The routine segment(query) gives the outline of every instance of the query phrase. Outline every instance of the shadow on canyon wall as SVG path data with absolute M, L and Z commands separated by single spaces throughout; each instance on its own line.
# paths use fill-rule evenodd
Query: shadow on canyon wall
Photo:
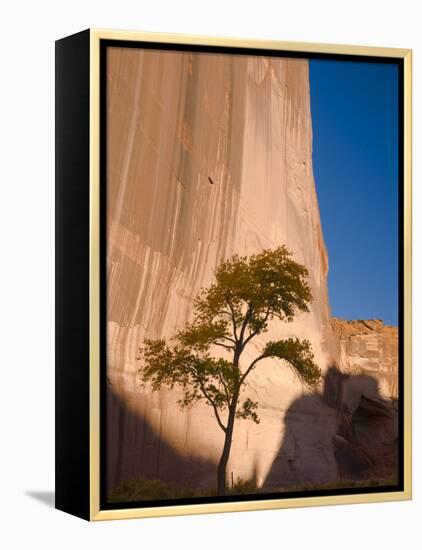
M 282 444 L 265 480 L 262 490 L 269 492 L 291 487 L 303 487 L 342 481 L 376 480 L 389 479 L 389 484 L 394 484 L 398 465 L 398 409 L 396 401 L 383 399 L 380 395 L 377 380 L 365 374 L 353 375 L 341 373 L 336 367 L 331 367 L 325 377 L 323 394 L 306 395 L 296 400 L 290 407 L 281 423 Z M 184 455 L 165 441 L 149 422 L 138 413 L 109 386 L 107 390 L 107 490 L 112 490 L 121 483 L 135 477 L 160 480 L 195 487 L 209 488 L 214 486 L 217 465 L 213 462 Z
M 158 479 L 168 482 L 179 482 L 193 486 L 213 485 L 215 478 L 216 466 L 212 461 L 201 460 L 191 456 L 184 456 L 164 441 L 162 437 L 152 429 L 148 421 L 132 410 L 129 404 L 116 394 L 111 386 L 107 386 L 107 490 L 111 491 L 121 483 L 135 477 L 143 477 L 149 479 Z
M 354 375 L 341 373 L 336 367 L 330 367 L 326 374 L 322 396 L 312 395 L 304 396 L 295 401 L 287 411 L 284 419 L 283 442 L 266 479 L 264 486 L 268 490 L 283 487 L 330 483 L 334 481 L 387 480 L 389 484 L 396 484 L 398 470 L 398 412 L 397 401 L 383 399 L 379 392 L 378 381 L 367 374 Z

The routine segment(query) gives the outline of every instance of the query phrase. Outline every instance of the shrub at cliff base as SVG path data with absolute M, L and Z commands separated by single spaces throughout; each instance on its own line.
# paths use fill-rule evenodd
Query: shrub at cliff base
M 134 478 L 119 485 L 116 489 L 112 491 L 109 497 L 109 502 L 125 502 L 171 500 L 206 497 L 213 497 L 217 496 L 215 488 L 195 488 L 188 486 L 181 486 L 171 482 L 165 482 L 158 479 Z M 335 489 L 343 489 L 358 487 L 391 486 L 396 485 L 396 480 L 392 478 L 368 478 L 370 479 L 356 481 L 348 480 L 339 480 L 334 482 L 322 484 L 303 484 L 274 489 L 270 492 L 276 493 L 298 492 L 309 491 L 329 491 Z M 231 487 L 227 489 L 227 495 L 243 495 L 268 494 L 269 491 L 264 488 L 259 489 L 252 481 L 244 481 L 240 479 Z

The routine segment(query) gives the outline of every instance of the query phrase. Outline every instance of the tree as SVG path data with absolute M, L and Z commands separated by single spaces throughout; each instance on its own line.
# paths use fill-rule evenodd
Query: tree
M 176 386 L 183 390 L 183 398 L 178 402 L 182 408 L 203 400 L 212 408 L 218 425 L 224 433 L 224 443 L 217 473 L 217 490 L 219 495 L 224 495 L 226 487 L 226 472 L 236 419 L 250 419 L 259 424 L 257 409 L 259 403 L 248 398 L 242 400 L 241 395 L 249 375 L 265 358 L 276 358 L 292 368 L 306 385 L 313 386 L 320 381 L 321 371 L 314 362 L 310 341 L 290 338 L 267 342 L 256 357 L 245 367 L 240 361 L 246 346 L 258 335 L 266 332 L 272 319 L 290 323 L 298 312 L 307 312 L 312 296 L 307 280 L 308 272 L 306 268 L 292 260 L 292 254 L 283 246 L 246 257 L 236 255 L 220 264 L 215 275 L 215 282 L 209 287 L 201 290 L 194 303 L 194 318 L 168 342 L 164 340 L 145 340 L 140 351 L 144 364 L 140 371 L 143 381 L 151 384 L 153 391 L 165 386 L 172 388 Z M 224 357 L 213 357 L 212 352 L 222 347 Z

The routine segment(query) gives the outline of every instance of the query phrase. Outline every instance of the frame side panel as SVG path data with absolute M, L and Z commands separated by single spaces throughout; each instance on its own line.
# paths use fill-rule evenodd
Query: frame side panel
M 90 32 L 87 30 L 56 42 L 56 199 L 56 355 L 55 378 L 56 401 L 55 406 L 55 460 L 56 508 L 89 520 L 89 201 L 89 116 Z

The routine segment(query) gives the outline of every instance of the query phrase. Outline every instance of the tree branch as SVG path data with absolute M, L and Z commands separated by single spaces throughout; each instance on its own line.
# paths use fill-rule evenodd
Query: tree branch
M 249 334 L 249 335 L 246 339 L 243 344 L 243 349 L 260 331 L 260 329 L 256 329 L 256 330 Z M 274 313 L 271 310 L 271 308 L 268 308 L 266 311 L 264 319 L 264 325 L 268 321 L 269 315 Z
M 239 339 L 243 349 L 243 339 L 245 331 L 251 316 L 253 312 L 253 308 L 249 305 L 247 311 L 245 315 L 245 319 L 242 325 L 240 334 Z
M 225 432 L 227 431 L 227 427 L 223 424 L 221 420 L 217 409 L 215 405 L 212 405 L 217 422 L 221 429 Z
M 226 397 L 227 405 L 230 406 L 230 399 L 228 389 L 223 377 L 220 372 L 219 374 L 218 372 L 218 376 L 221 383 L 224 389 L 224 392 Z
M 222 336 L 221 338 L 226 340 L 230 342 L 234 345 L 236 345 L 236 341 L 233 339 L 227 336 Z
M 218 424 L 225 433 L 227 429 L 222 422 L 216 405 L 214 401 L 208 394 L 202 381 L 199 376 L 196 376 L 196 379 L 200 386 L 202 392 L 206 399 L 208 400 L 212 407 Z
M 230 311 L 222 310 L 217 310 L 215 313 L 214 317 L 218 315 L 228 315 L 230 318 L 232 314 Z
M 236 345 L 239 341 L 237 335 L 236 318 L 234 310 L 229 298 L 227 297 L 226 296 L 227 305 L 228 305 L 231 312 L 231 317 L 233 329 L 233 334 Z
M 252 362 L 249 366 L 245 372 L 242 376 L 240 380 L 240 385 L 243 384 L 244 381 L 250 372 L 258 362 L 264 358 L 268 357 L 267 356 L 266 354 L 262 354 L 259 356 L 254 360 Z
M 215 342 L 215 341 L 211 344 L 222 347 L 228 350 L 233 350 L 236 349 L 232 346 L 227 345 L 220 342 Z

